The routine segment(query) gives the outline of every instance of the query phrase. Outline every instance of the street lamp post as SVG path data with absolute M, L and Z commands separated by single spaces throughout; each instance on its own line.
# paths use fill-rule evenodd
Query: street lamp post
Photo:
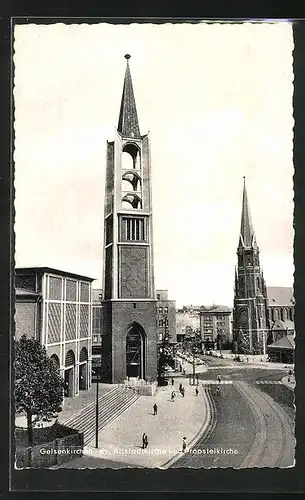
M 96 448 L 100 447 L 98 446 L 99 436 L 98 438 L 99 432 L 99 367 L 96 367 L 94 371 L 96 375 L 96 403 L 95 427 L 95 448 Z
M 196 344 L 196 340 L 194 339 L 192 343 L 192 353 L 193 359 L 192 359 L 193 377 L 193 385 L 197 384 L 196 383 L 196 365 L 195 360 Z
M 196 368 L 195 363 L 194 348 L 193 351 L 193 385 L 195 385 L 195 377 L 196 379 L 195 375 L 196 376 L 195 370 Z

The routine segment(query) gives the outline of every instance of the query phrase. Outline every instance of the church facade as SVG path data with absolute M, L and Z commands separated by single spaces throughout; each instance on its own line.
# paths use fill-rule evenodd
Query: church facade
M 104 213 L 103 293 L 102 312 L 103 332 L 101 349 L 102 367 L 102 380 L 112 383 L 122 382 L 130 378 L 151 382 L 157 381 L 157 345 L 156 310 L 157 304 L 154 281 L 152 210 L 150 144 L 148 134 L 141 136 L 129 64 L 130 55 L 125 55 L 127 62 L 119 118 L 114 140 L 107 143 L 107 156 Z
M 244 178 L 241 221 L 241 225 L 237 253 L 237 266 L 235 270 L 235 282 L 233 316 L 233 346 L 237 352 L 251 354 L 265 353 L 268 332 L 267 307 L 267 290 L 260 263 L 260 251 L 256 239 L 251 218 L 245 180 Z

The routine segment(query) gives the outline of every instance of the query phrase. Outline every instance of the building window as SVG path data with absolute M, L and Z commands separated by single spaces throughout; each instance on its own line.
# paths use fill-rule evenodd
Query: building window
M 162 327 L 163 325 L 163 320 L 159 320 L 159 327 Z
M 163 312 L 163 308 L 161 307 L 159 307 L 159 314 L 162 314 Z
M 160 294 L 157 294 L 157 300 L 160 300 Z
M 62 278 L 54 277 L 50 277 L 49 280 L 49 299 L 57 300 L 61 300 L 62 298 Z
M 168 307 L 164 307 L 164 313 L 167 314 L 168 314 Z
M 89 285 L 90 284 L 81 282 L 80 287 L 81 285 L 81 289 L 80 300 L 82 302 L 89 302 Z
M 146 220 L 143 218 L 122 217 L 121 238 L 122 241 L 146 241 Z

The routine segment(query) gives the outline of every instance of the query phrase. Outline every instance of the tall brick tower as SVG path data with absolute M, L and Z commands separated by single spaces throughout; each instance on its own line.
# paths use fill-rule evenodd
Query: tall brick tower
M 157 378 L 157 349 L 156 304 L 154 281 L 151 182 L 150 147 L 148 135 L 141 135 L 139 125 L 129 64 L 130 54 L 125 56 L 127 62 L 118 125 L 113 143 L 107 141 L 107 159 L 104 216 L 104 262 L 102 352 L 102 379 L 114 383 L 121 382 L 127 378 L 142 379 L 154 382 Z
M 264 352 L 267 336 L 267 296 L 266 287 L 262 271 L 260 266 L 259 251 L 251 219 L 245 181 L 244 177 L 241 223 L 241 227 L 237 252 L 238 260 L 237 270 L 235 268 L 235 287 L 233 317 L 233 341 L 236 341 L 240 352 L 244 351 L 249 354 L 262 353 Z

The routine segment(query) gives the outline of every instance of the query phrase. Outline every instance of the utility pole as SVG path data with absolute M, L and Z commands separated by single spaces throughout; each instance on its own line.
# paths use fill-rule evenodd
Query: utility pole
M 193 358 L 192 362 L 193 360 L 192 366 L 193 364 L 193 385 L 195 385 L 196 376 L 196 372 L 195 355 L 195 340 L 194 338 L 192 345 L 192 354 Z
M 97 377 L 96 386 L 96 418 L 95 427 L 96 425 L 95 432 L 95 448 L 99 449 L 98 448 L 99 446 L 98 445 L 99 437 L 98 439 L 99 431 L 99 367 L 97 367 L 96 370 Z
M 265 358 L 266 355 L 266 332 L 267 331 L 263 330 L 263 354 Z
M 193 385 L 195 385 L 195 367 L 196 369 L 195 364 L 195 357 L 193 352 Z

